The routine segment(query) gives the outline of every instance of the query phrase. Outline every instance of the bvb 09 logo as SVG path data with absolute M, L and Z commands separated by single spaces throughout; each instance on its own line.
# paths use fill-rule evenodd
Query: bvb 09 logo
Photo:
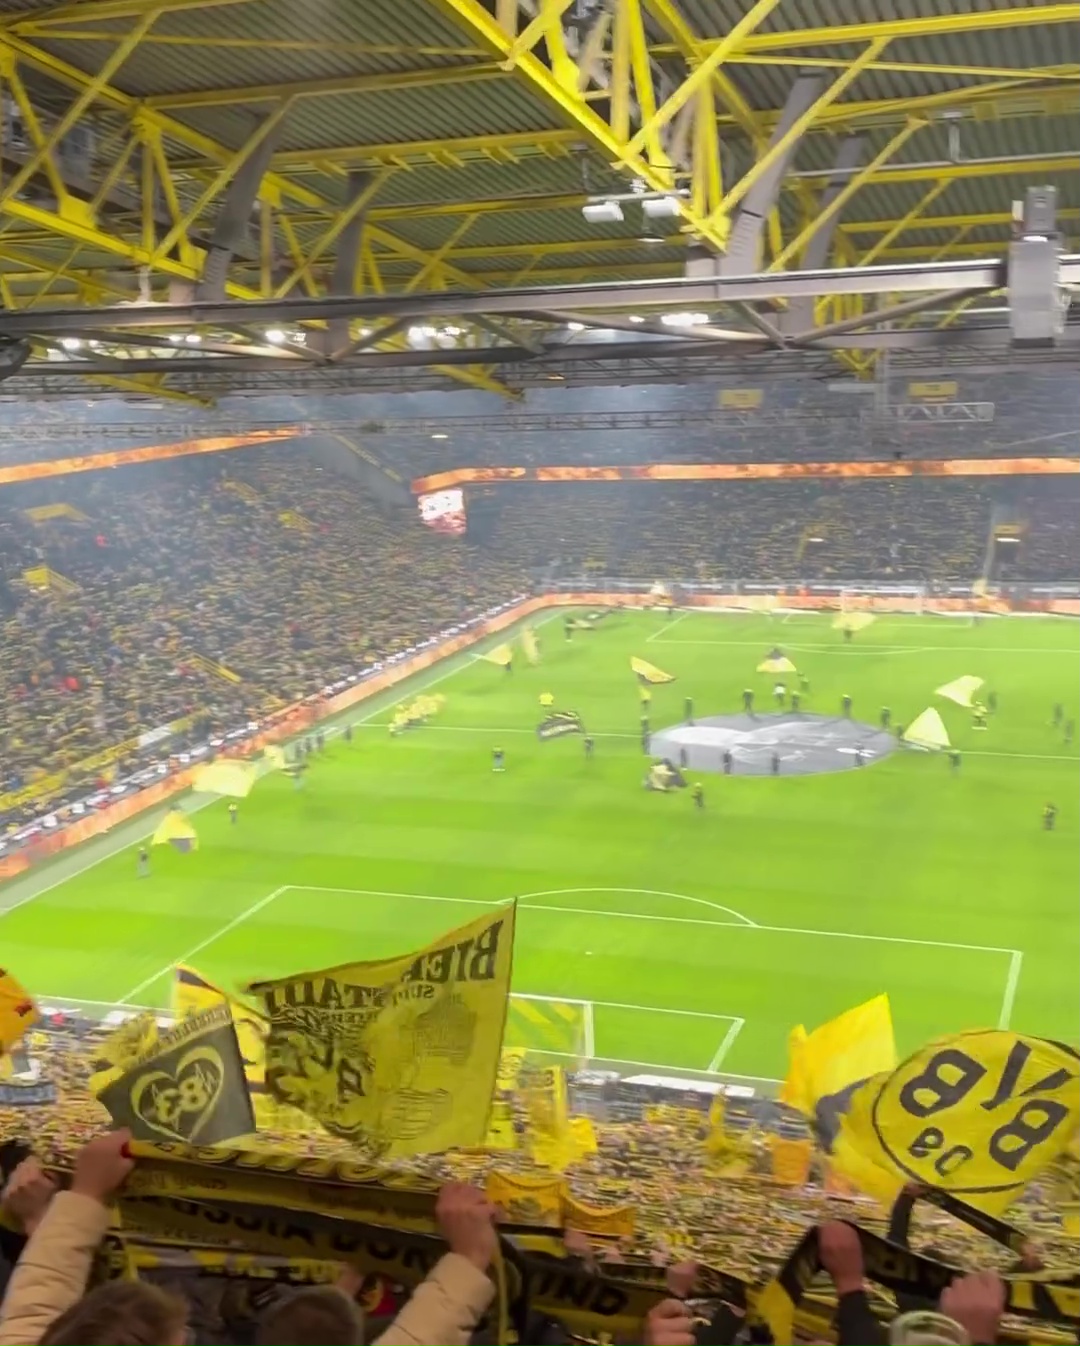
M 946 1186 L 955 1193 L 988 1193 L 1020 1187 L 1059 1147 L 1055 1145 L 1074 1125 L 1080 1101 L 1077 1054 L 1056 1044 L 999 1032 L 965 1034 L 949 1045 L 916 1053 L 893 1072 L 880 1088 L 872 1106 L 872 1121 L 879 1141 L 897 1167 L 926 1185 Z

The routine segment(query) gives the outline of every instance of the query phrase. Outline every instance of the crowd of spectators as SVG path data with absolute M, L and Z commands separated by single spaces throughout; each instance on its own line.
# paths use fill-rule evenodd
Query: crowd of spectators
M 231 454 L 228 462 L 194 459 L 80 475 L 6 491 L 0 505 L 0 694 L 6 709 L 0 740 L 0 792 L 18 790 L 40 776 L 71 768 L 98 752 L 183 719 L 191 736 L 235 728 L 269 709 L 308 696 L 519 593 L 523 577 L 513 562 L 427 530 L 410 507 L 387 514 L 353 482 L 306 463 L 301 470 L 285 446 Z M 59 503 L 68 504 L 84 518 L 57 516 L 35 523 L 27 510 Z M 70 789 L 86 791 L 101 773 L 74 773 Z M 130 769 L 139 755 L 132 749 L 118 766 Z
M 469 503 L 471 534 L 505 557 L 534 568 L 555 567 L 561 575 L 599 574 L 627 578 L 701 581 L 971 583 L 980 575 L 989 536 L 992 500 L 987 490 L 966 480 L 844 480 L 657 484 L 629 483 L 510 484 L 479 489 Z
M 846 1220 L 922 1249 L 952 1266 L 997 1273 L 1016 1270 L 1014 1256 L 932 1206 L 913 1207 L 910 1193 L 890 1216 L 873 1202 L 829 1189 L 827 1169 L 815 1162 L 804 1184 L 779 1184 L 770 1169 L 771 1128 L 804 1125 L 772 1104 L 729 1104 L 733 1122 L 752 1128 L 739 1146 L 739 1169 L 719 1168 L 706 1147 L 708 1098 L 667 1090 L 663 1121 L 656 1118 L 656 1091 L 621 1083 L 608 1093 L 601 1117 L 590 1103 L 597 1150 L 571 1165 L 564 1177 L 575 1196 L 593 1206 L 633 1206 L 635 1234 L 594 1248 L 580 1235 L 569 1242 L 574 1253 L 604 1263 L 640 1260 L 685 1276 L 695 1261 L 758 1284 L 774 1275 L 807 1229 Z M 0 1315 L 0 1342 L 158 1342 L 173 1337 L 121 1335 L 116 1305 L 104 1291 L 80 1301 L 90 1254 L 105 1231 L 105 1215 L 80 1197 L 104 1203 L 131 1167 L 114 1138 L 97 1139 L 107 1119 L 87 1087 L 98 1029 L 67 1027 L 31 1034 L 31 1050 L 58 1091 L 54 1101 L 33 1108 L 0 1107 L 0 1137 L 31 1137 L 35 1159 L 19 1167 L 7 1162 L 4 1201 L 10 1224 L 54 1192 L 40 1167 L 73 1170 L 72 1193 L 57 1197 L 40 1223 L 47 1236 L 31 1239 Z M 444 1184 L 441 1210 L 451 1216 L 445 1232 L 452 1252 L 469 1260 L 470 1237 L 483 1243 L 471 1278 L 466 1267 L 445 1263 L 381 1342 L 464 1341 L 494 1292 L 483 1276 L 491 1257 L 491 1210 L 480 1195 L 488 1168 L 535 1173 L 523 1125 L 528 1110 L 512 1093 L 502 1096 L 515 1107 L 522 1147 L 493 1156 L 472 1151 L 398 1161 L 401 1175 L 420 1174 Z M 1027 1266 L 1070 1267 L 1076 1258 L 1076 1243 L 1062 1231 L 1059 1213 L 1062 1183 L 1076 1188 L 1075 1165 L 1032 1187 L 1009 1218 L 1027 1234 Z M 294 1151 L 354 1159 L 355 1153 L 328 1137 L 292 1135 L 263 1141 Z M 274 1342 L 360 1341 L 360 1336 L 287 1336 L 299 1326 L 288 1314 L 274 1331 L 255 1340 Z M 836 1249 L 822 1248 L 826 1268 L 851 1267 L 860 1254 L 838 1234 Z M 882 1339 L 874 1319 L 863 1316 L 846 1336 L 842 1312 L 840 1341 L 867 1343 Z M 75 1325 L 49 1328 L 49 1318 L 79 1306 Z M 666 1341 L 655 1324 L 639 1337 L 662 1346 L 690 1346 Z M 8 1233 L 2 1246 L 10 1261 L 18 1256 L 20 1241 Z M 292 1301 L 277 1295 L 272 1310 L 282 1314 Z M 858 1288 L 833 1277 L 840 1297 Z M 107 1191 L 94 1186 L 104 1174 L 115 1180 Z M 876 1296 L 877 1312 L 891 1313 L 891 1303 Z
M 982 573 L 996 512 L 993 488 L 970 480 L 876 479 L 691 482 L 517 483 L 469 489 L 466 538 L 426 530 L 411 506 L 382 507 L 356 483 L 297 456 L 296 445 L 281 445 L 78 475 L 6 488 L 0 503 L 0 694 L 7 709 L 0 735 L 0 794 L 24 790 L 37 779 L 66 772 L 61 801 L 102 785 L 101 753 L 127 743 L 114 768 L 127 773 L 148 759 L 138 740 L 174 725 L 173 749 L 220 734 L 354 674 L 514 596 L 557 578 L 603 575 L 630 580 L 775 583 L 973 583 Z M 1022 544 L 1003 579 L 1075 580 L 1080 513 L 1074 483 L 1063 478 L 1009 506 L 1022 523 Z M 29 800 L 0 811 L 0 829 L 26 821 L 40 801 Z
M 999 546 L 995 576 L 1004 581 L 1032 582 L 1080 580 L 1080 482 L 1066 478 L 1032 484 L 1019 493 L 1010 515 L 1017 520 L 1018 541 L 1006 550 Z

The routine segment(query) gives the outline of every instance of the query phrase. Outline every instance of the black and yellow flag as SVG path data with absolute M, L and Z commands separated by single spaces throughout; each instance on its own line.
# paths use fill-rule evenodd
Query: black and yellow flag
M 581 717 L 577 712 L 563 711 L 557 711 L 545 717 L 538 725 L 536 732 L 538 737 L 541 741 L 570 734 L 583 733 L 584 727 Z
M 633 655 L 630 659 L 630 667 L 640 682 L 654 685 L 668 683 L 675 681 L 675 676 L 661 670 L 655 666 L 640 658 Z
M 162 1035 L 98 1095 L 116 1125 L 129 1127 L 135 1139 L 158 1142 L 175 1141 L 202 1146 L 218 1144 L 254 1132 L 255 1122 L 244 1076 L 243 1063 L 229 1007 L 220 1005 L 187 1018 Z
M 36 1006 L 30 996 L 10 973 L 0 967 L 0 1051 L 6 1050 L 19 1041 L 28 1029 L 34 1025 L 40 1017 Z
M 985 1030 L 958 1034 L 929 1044 L 892 1070 L 874 1075 L 852 1093 L 831 1150 L 831 1165 L 868 1193 L 890 1203 L 904 1183 L 911 1181 L 955 1195 L 979 1211 L 995 1215 L 1005 1210 L 1034 1178 L 1066 1150 L 1080 1120 L 1080 1055 L 1072 1047 L 1004 1030 Z
M 260 998 L 270 1023 L 266 1060 L 266 1086 L 275 1097 L 309 1114 L 334 1135 L 367 1145 L 388 1158 L 483 1144 L 500 1055 L 510 982 L 516 908 L 512 903 L 438 939 L 422 951 L 376 962 L 352 964 L 249 985 L 248 991 Z

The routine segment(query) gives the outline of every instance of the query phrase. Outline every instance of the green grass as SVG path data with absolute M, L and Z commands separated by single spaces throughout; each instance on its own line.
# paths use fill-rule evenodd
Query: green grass
M 846 647 L 826 616 L 768 617 L 627 613 L 565 644 L 558 623 L 542 628 L 543 664 L 512 674 L 470 658 L 417 679 L 416 689 L 438 678 L 448 701 L 438 723 L 391 741 L 384 703 L 348 744 L 333 738 L 299 793 L 280 775 L 262 780 L 230 828 L 223 800 L 197 812 L 201 848 L 190 856 L 155 848 L 152 876 L 139 880 L 131 846 L 77 872 L 93 855 L 69 857 L 30 880 L 45 891 L 0 919 L 3 961 L 39 996 L 166 1005 L 171 962 L 185 958 L 223 984 L 406 951 L 479 914 L 479 904 L 521 896 L 514 979 L 518 993 L 593 1001 L 596 1055 L 703 1071 L 727 1039 L 724 1073 L 782 1077 L 787 1033 L 796 1021 L 812 1026 L 881 990 L 891 997 L 901 1051 L 947 1031 L 999 1023 L 1074 1042 L 1079 1036 L 1078 757 L 1048 725 L 1054 701 L 1076 718 L 1080 673 L 1076 624 L 1050 619 L 881 618 Z M 662 797 L 642 791 L 638 693 L 627 659 L 637 653 L 678 677 L 654 692 L 653 728 L 682 719 L 683 696 L 694 695 L 698 715 L 734 710 L 748 681 L 768 690 L 753 668 L 773 644 L 780 644 L 813 681 L 806 709 L 835 713 L 842 692 L 851 692 L 856 714 L 874 722 L 883 703 L 902 724 L 931 703 L 935 686 L 967 672 L 985 677 L 1001 703 L 988 733 L 973 732 L 968 711 L 936 700 L 964 760 L 957 778 L 940 757 L 902 751 L 860 771 L 791 778 L 706 777 L 707 809 L 695 812 L 686 791 Z M 538 695 L 545 690 L 582 715 L 597 739 L 596 757 L 586 762 L 579 737 L 537 742 Z M 1061 807 L 1057 832 L 1041 831 L 1041 808 L 1051 798 Z M 507 771 L 491 772 L 491 749 L 506 748 Z

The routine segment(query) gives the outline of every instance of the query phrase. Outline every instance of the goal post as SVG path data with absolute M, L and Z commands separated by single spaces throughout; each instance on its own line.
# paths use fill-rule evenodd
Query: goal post
M 509 999 L 504 1040 L 504 1048 L 523 1050 L 528 1054 L 549 1055 L 571 1068 L 587 1061 L 595 1054 L 595 1033 L 592 1002 L 573 999 L 561 999 L 523 994 L 512 994 Z
M 838 595 L 840 613 L 879 612 L 883 610 L 920 616 L 924 615 L 926 591 L 923 585 L 879 585 L 851 585 L 842 587 Z

